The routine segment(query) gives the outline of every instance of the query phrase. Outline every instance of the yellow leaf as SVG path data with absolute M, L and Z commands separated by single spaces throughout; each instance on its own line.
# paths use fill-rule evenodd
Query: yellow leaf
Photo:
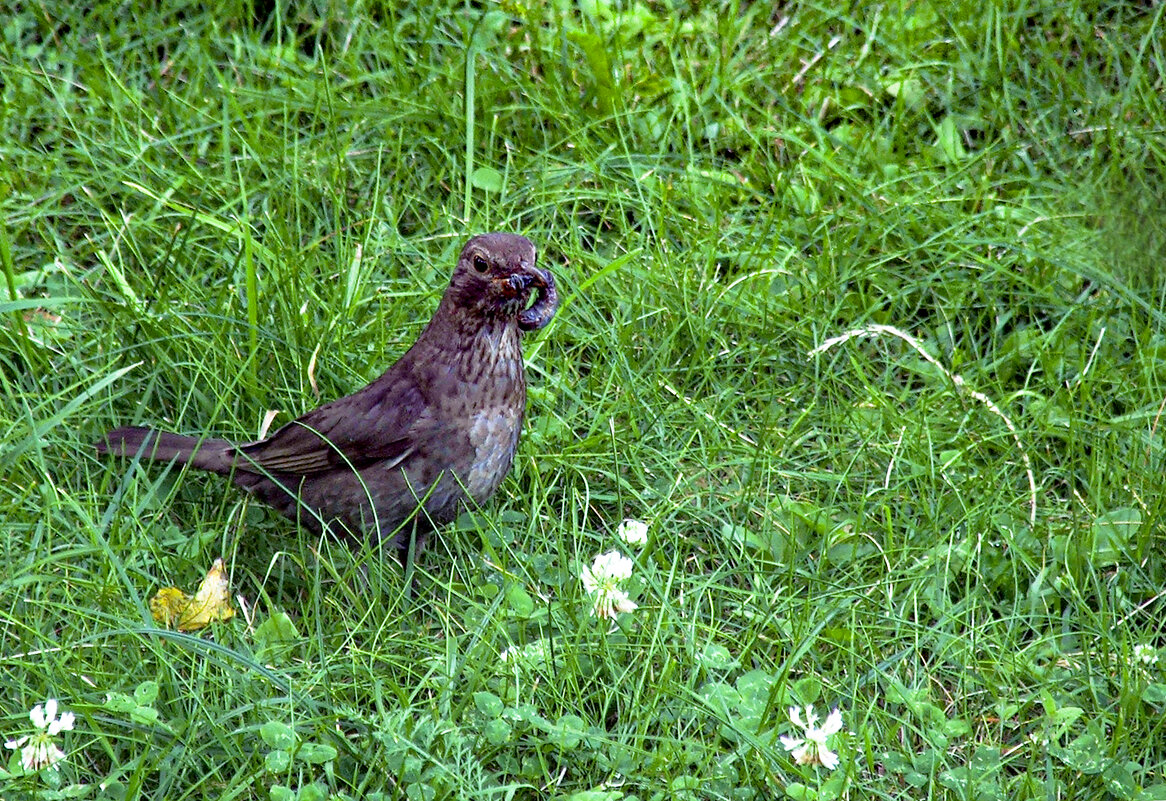
M 229 587 L 223 561 L 220 557 L 214 563 L 195 595 L 191 597 L 173 587 L 162 588 L 150 601 L 151 614 L 158 623 L 175 626 L 180 631 L 193 631 L 203 628 L 212 622 L 230 619 L 235 614 L 229 603 Z
M 164 587 L 151 599 L 149 603 L 152 616 L 156 622 L 165 625 L 170 625 L 190 603 L 191 598 L 174 587 Z

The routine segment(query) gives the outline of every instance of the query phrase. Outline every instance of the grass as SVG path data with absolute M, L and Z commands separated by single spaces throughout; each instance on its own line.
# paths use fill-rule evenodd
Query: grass
M 1166 788 L 1166 652 L 1162 412 L 1166 399 L 1166 122 L 1162 3 L 1014 2 L 999 4 L 632 3 L 336 4 L 98 4 L 87 10 L 28 3 L 6 14 L 1 38 L 0 427 L 0 726 L 7 740 L 29 732 L 28 710 L 52 696 L 77 716 L 58 769 L 27 773 L 9 750 L 2 798 L 764 799 L 768 798 L 1163 799 Z M 565 298 L 555 322 L 525 342 L 532 396 L 517 466 L 492 504 L 445 530 L 420 563 L 414 593 L 395 564 L 298 531 L 215 478 L 99 459 L 89 445 L 110 426 L 138 423 L 252 439 L 269 409 L 282 421 L 367 383 L 404 350 L 429 316 L 466 235 L 512 229 L 535 239 Z M 147 601 L 163 585 L 193 588 L 221 554 L 240 614 L 195 633 L 168 631 L 151 620 Z M 777 736 L 794 734 L 789 706 L 842 711 L 838 768 L 797 764 Z M 627 588 L 638 610 L 598 621 L 578 576 L 597 554 L 615 549 L 636 560 Z M 626 547 L 614 534 L 624 517 L 650 523 L 648 546 Z

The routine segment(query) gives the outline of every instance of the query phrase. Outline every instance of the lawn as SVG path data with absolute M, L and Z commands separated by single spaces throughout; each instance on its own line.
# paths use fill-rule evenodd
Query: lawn
M 7 8 L 0 37 L 0 704 L 0 799 L 569 799 L 573 801 L 811 799 L 1166 799 L 1166 505 L 1161 425 L 1166 393 L 1166 4 L 1150 2 L 530 2 L 95 3 L 91 9 L 35 0 Z M 558 282 L 563 303 L 551 325 L 524 338 L 530 398 L 515 469 L 493 500 L 441 531 L 409 576 L 391 557 L 300 530 L 215 476 L 98 456 L 91 445 L 110 427 L 137 424 L 244 440 L 370 382 L 407 348 L 432 313 L 465 238 L 492 229 L 528 235 Z M 153 619 L 149 601 L 164 586 L 192 592 L 221 556 L 235 616 L 184 632 Z M 615 613 L 604 616 L 583 576 L 598 563 L 621 566 Z M 647 524 L 647 542 L 625 542 L 626 519 Z

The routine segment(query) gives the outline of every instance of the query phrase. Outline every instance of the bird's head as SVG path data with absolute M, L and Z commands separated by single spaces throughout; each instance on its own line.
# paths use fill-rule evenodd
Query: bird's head
M 520 235 L 505 233 L 489 233 L 472 237 L 462 249 L 445 298 L 457 310 L 477 316 L 506 320 L 515 319 L 520 329 L 525 331 L 536 330 L 546 325 L 554 315 L 558 302 L 554 279 L 550 272 L 536 267 L 536 249 L 531 241 Z M 536 294 L 538 299 L 530 306 L 531 297 Z

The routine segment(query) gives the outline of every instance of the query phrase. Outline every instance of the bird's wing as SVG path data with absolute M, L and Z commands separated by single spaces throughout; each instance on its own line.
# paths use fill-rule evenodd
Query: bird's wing
M 353 395 L 328 403 L 284 426 L 265 439 L 238 447 L 237 469 L 253 472 L 274 472 L 305 476 L 340 468 L 359 469 L 375 462 L 401 463 L 413 451 L 415 439 L 412 432 L 418 419 L 424 415 L 426 400 L 413 382 L 401 381 L 386 384 L 379 380 Z

